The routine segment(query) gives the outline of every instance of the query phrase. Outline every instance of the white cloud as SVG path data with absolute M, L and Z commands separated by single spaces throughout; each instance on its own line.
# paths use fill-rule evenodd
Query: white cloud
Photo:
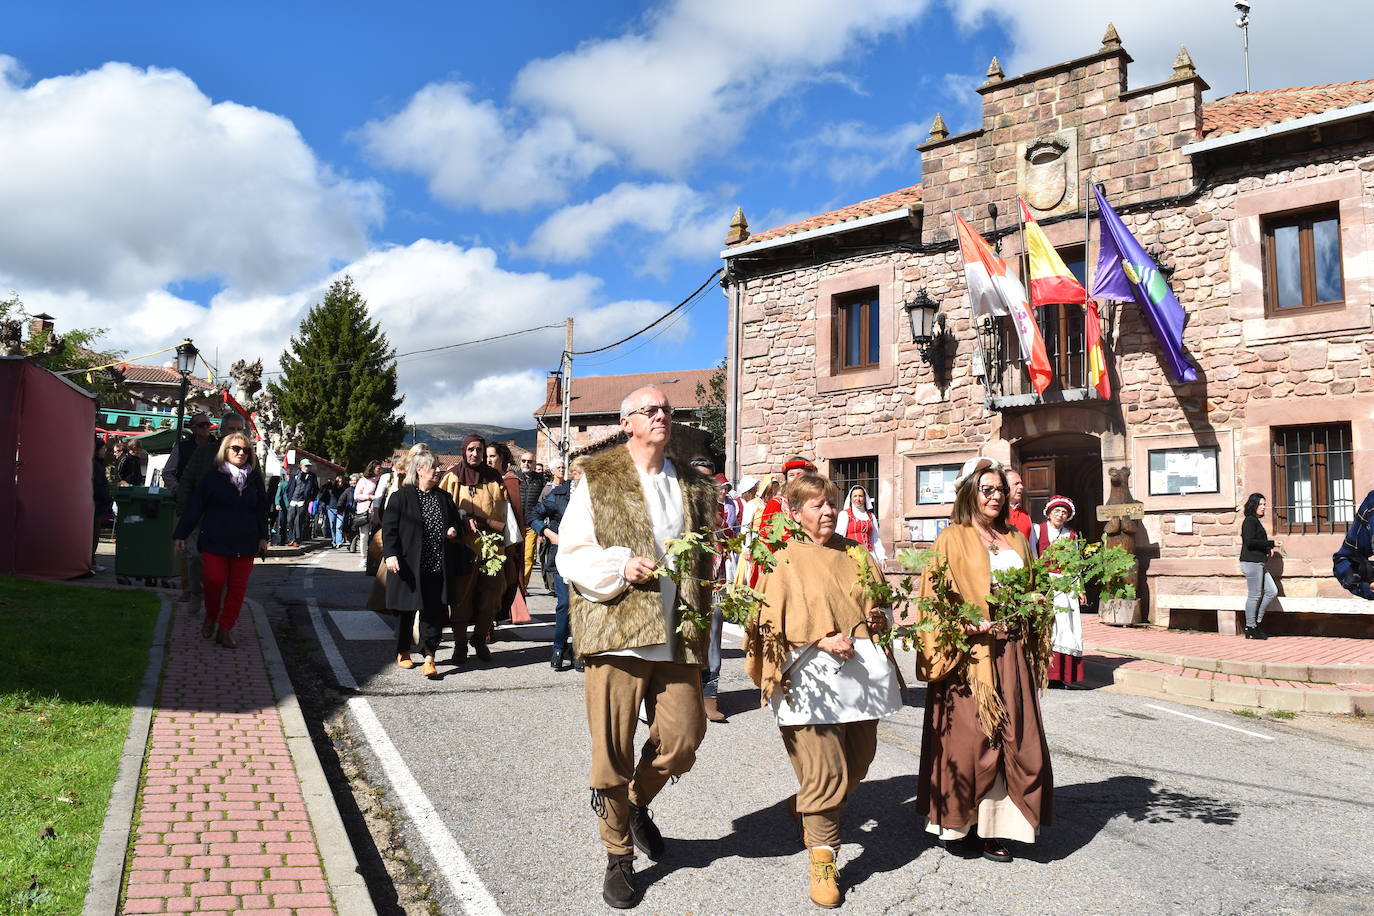
M 527 64 L 516 79 L 515 98 L 540 110 L 568 118 L 582 135 L 622 152 L 638 167 L 666 174 L 679 174 L 708 151 L 734 146 L 749 118 L 809 80 L 825 77 L 824 70 L 838 63 L 860 43 L 913 22 L 927 6 L 927 0 L 868 0 L 862 3 L 838 3 L 831 0 L 675 0 L 648 18 L 643 28 L 612 39 L 588 42 L 573 51 Z
M 1187 46 L 1199 72 L 1213 88 L 1213 96 L 1244 90 L 1241 32 L 1234 24 L 1237 13 L 1228 0 L 1199 3 L 1194 0 L 1159 0 L 1146 4 L 1125 0 L 1042 0 L 1036 3 L 1008 4 L 998 0 L 949 0 L 957 18 L 966 26 L 978 25 L 987 17 L 1001 22 L 1013 36 L 1015 51 L 1001 60 L 1009 76 L 1095 52 L 1108 21 L 1112 21 L 1135 61 L 1130 70 L 1131 86 L 1145 86 L 1168 78 L 1179 45 Z M 1368 4 L 1362 0 L 1323 0 L 1317 3 L 1255 3 L 1249 32 L 1253 90 L 1368 79 L 1367 41 L 1361 29 L 1350 26 L 1367 18 Z M 1295 49 L 1320 49 L 1320 53 L 1295 53 Z
M 421 88 L 400 113 L 365 124 L 355 135 L 369 155 L 380 164 L 424 176 L 434 197 L 454 206 L 475 205 L 488 212 L 526 209 L 532 206 L 563 201 L 568 184 L 581 181 L 612 158 L 605 148 L 579 138 L 565 118 L 545 117 L 521 128 L 514 113 L 500 110 L 489 100 L 473 101 L 468 85 L 456 83 L 435 83 Z
M 727 206 L 682 183 L 624 183 L 591 200 L 562 208 L 547 218 L 535 231 L 523 252 L 552 262 L 570 262 L 584 259 L 629 234 L 638 243 L 646 233 L 658 236 L 639 260 L 638 272 L 662 273 L 673 259 L 714 256 L 726 229 L 730 212 Z
M 42 80 L 26 88 L 22 70 L 12 57 L 0 60 L 0 233 L 0 270 L 16 287 L 129 298 L 186 278 L 218 277 L 244 292 L 295 286 L 367 250 L 367 227 L 382 217 L 381 191 L 375 183 L 341 179 L 319 162 L 287 118 L 230 102 L 213 103 L 181 72 L 109 63 L 94 71 Z
M 814 136 L 799 144 L 789 167 L 796 171 L 812 173 L 822 170 L 835 184 L 848 185 L 868 182 L 880 174 L 891 171 L 905 175 L 909 184 L 915 184 L 920 158 L 913 147 L 926 139 L 929 123 L 909 122 L 887 130 L 859 122 L 827 124 Z

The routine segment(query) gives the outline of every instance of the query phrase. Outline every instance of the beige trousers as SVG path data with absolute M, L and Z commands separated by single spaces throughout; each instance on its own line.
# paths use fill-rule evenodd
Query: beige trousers
M 532 528 L 527 528 L 524 533 L 524 544 L 523 565 L 521 585 L 527 589 L 537 552 L 539 537 Z
M 689 772 L 707 728 L 701 696 L 700 667 L 693 665 L 646 661 L 632 657 L 593 655 L 587 658 L 584 686 L 592 754 L 590 787 L 598 792 L 602 805 L 598 805 L 601 839 L 609 853 L 623 855 L 632 852 L 628 823 L 628 805 L 647 806 L 671 778 Z M 649 736 L 636 760 L 635 738 L 641 701 L 648 709 Z
M 802 819 L 807 845 L 839 847 L 840 843 L 840 813 L 843 805 L 865 776 L 876 752 L 877 719 L 850 723 L 795 726 L 780 726 L 781 737 L 800 784 L 796 798 L 796 810 Z

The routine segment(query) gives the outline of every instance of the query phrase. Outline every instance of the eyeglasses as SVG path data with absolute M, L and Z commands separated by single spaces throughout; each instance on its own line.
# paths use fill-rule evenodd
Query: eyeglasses
M 229 452 L 238 453 L 244 453 L 248 451 L 247 447 L 239 445 L 231 445 L 227 448 Z
M 1000 487 L 990 486 L 979 486 L 979 492 L 985 499 L 989 499 L 995 494 L 999 493 L 1004 496 L 1009 495 L 1009 488 L 1005 486 Z
M 660 412 L 667 418 L 671 419 L 674 414 L 673 408 L 669 405 L 662 405 L 656 404 L 646 406 L 635 410 L 629 411 L 626 416 L 642 415 L 649 418 Z

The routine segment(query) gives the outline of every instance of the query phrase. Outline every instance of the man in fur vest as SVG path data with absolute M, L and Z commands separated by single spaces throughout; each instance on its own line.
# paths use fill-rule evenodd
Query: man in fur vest
M 667 456 L 673 412 L 665 395 L 653 387 L 631 392 L 620 405 L 620 425 L 629 440 L 586 458 L 582 483 L 573 492 L 559 530 L 558 571 L 569 582 L 575 653 L 586 662 L 585 693 L 592 748 L 591 789 L 608 860 L 602 896 L 611 907 L 632 908 L 640 899 L 633 878 L 634 847 L 656 861 L 664 851 L 664 840 L 649 815 L 648 806 L 669 779 L 689 771 L 706 728 L 699 670 L 706 664 L 705 633 L 688 624 L 680 633 L 682 602 L 707 621 L 711 616 L 709 566 L 684 571 L 681 595 L 670 578 L 655 575 L 656 568 L 670 561 L 664 556 L 667 542 L 688 532 L 711 529 L 717 509 L 717 487 L 684 461 L 676 463 Z M 638 754 L 634 742 L 641 700 L 648 709 L 649 739 Z

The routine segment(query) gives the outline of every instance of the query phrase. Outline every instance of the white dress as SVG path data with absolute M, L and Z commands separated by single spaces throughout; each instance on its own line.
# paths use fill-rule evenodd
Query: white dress
M 1080 607 L 1077 595 L 1056 592 L 1054 596 L 1054 605 L 1061 609 L 1056 612 L 1052 633 L 1052 651 L 1081 658 L 1083 652 L 1083 639 Z M 1052 543 L 1068 535 L 1071 529 L 1065 528 L 1057 529 L 1045 522 L 1048 541 Z M 1033 532 L 1033 543 L 1038 543 L 1039 525 Z

